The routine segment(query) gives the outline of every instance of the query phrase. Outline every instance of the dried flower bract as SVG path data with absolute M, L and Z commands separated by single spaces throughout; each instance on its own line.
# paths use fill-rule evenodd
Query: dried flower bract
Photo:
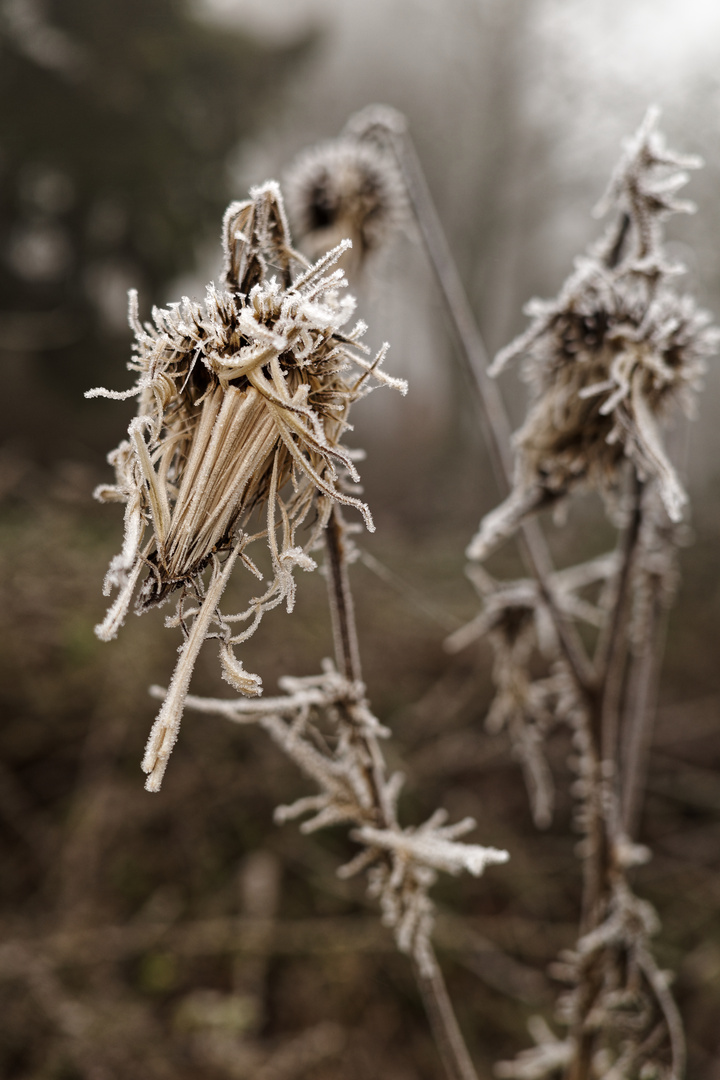
M 178 729 L 197 653 L 207 636 L 219 637 L 223 677 L 245 695 L 261 693 L 260 677 L 246 673 L 232 648 L 253 633 L 264 612 L 284 601 L 292 610 L 295 588 L 293 570 L 315 568 L 309 552 L 333 501 L 356 507 L 372 530 L 370 511 L 341 484 L 345 476 L 359 480 L 350 456 L 341 444 L 350 404 L 380 381 L 406 389 L 379 369 L 387 346 L 371 361 L 359 341 L 365 325 L 342 332 L 354 309 L 354 299 L 338 292 L 345 283 L 342 270 L 331 268 L 350 244 L 345 240 L 312 266 L 292 248 L 279 187 L 272 182 L 252 191 L 250 200 L 231 204 L 224 218 L 225 289 L 208 286 L 204 306 L 188 299 L 153 312 L 153 324 L 140 325 L 135 294 L 130 296 L 130 322 L 137 341 L 131 368 L 139 373 L 135 387 L 124 393 L 95 389 L 86 395 L 139 399 L 138 415 L 130 424 L 127 438 L 110 456 L 117 482 L 97 489 L 99 500 L 125 502 L 125 537 L 122 552 L 111 561 L 104 592 L 117 588 L 119 594 L 96 632 L 104 641 L 116 636 L 135 594 L 138 613 L 177 595 L 177 613 L 166 622 L 181 629 L 185 639 L 166 700 L 152 730 L 143 763 L 149 790 L 158 790 Z M 239 615 L 222 616 L 218 604 L 237 560 L 259 577 L 263 576 L 245 552 L 249 542 L 265 536 L 272 561 L 272 581 Z M 296 541 L 296 531 L 316 507 L 315 529 L 301 547 Z M 254 536 L 247 531 L 250 516 L 261 507 L 266 515 Z
M 468 557 L 482 560 L 504 538 L 512 534 L 524 517 L 582 487 L 615 493 L 625 460 L 631 459 L 642 478 L 657 478 L 670 519 L 680 520 L 687 497 L 663 446 L 660 424 L 674 398 L 689 412 L 705 366 L 705 358 L 715 352 L 719 335 L 690 297 L 677 295 L 671 280 L 682 268 L 667 261 L 662 243 L 661 222 L 670 214 L 693 209 L 675 195 L 687 179 L 686 169 L 699 166 L 699 160 L 669 152 L 655 127 L 656 113 L 653 109 L 628 145 L 601 206 L 616 209 L 619 220 L 606 236 L 578 265 L 555 301 L 533 301 L 526 310 L 534 317 L 527 331 L 497 356 L 491 372 L 498 373 L 511 358 L 525 357 L 524 377 L 532 387 L 532 403 L 525 423 L 515 436 L 517 455 L 514 489 L 507 501 L 486 517 L 468 549 Z

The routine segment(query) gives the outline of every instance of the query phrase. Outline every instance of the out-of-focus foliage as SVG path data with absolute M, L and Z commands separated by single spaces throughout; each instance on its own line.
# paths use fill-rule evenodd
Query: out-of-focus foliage
M 41 379 L 69 398 L 100 379 L 98 370 L 120 372 L 127 345 L 112 342 L 125 325 L 127 287 L 140 286 L 161 301 L 166 281 L 191 266 L 199 243 L 217 231 L 217 222 L 230 196 L 227 160 L 244 137 L 271 119 L 282 82 L 306 46 L 269 47 L 238 32 L 202 23 L 185 0 L 66 0 L 44 3 L 39 0 L 9 0 L 0 7 L 0 295 L 0 346 L 13 367 L 29 354 L 42 355 Z M 35 423 L 31 435 L 42 439 L 44 425 Z

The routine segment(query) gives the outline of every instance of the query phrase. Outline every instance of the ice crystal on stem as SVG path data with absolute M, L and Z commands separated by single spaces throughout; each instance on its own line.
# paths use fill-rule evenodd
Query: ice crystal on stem
M 687 179 L 686 169 L 698 167 L 699 160 L 669 152 L 656 128 L 656 112 L 652 109 L 626 150 L 601 206 L 616 211 L 617 221 L 602 241 L 580 260 L 555 301 L 532 301 L 527 310 L 533 319 L 527 331 L 498 355 L 491 370 L 496 375 L 512 358 L 525 357 L 523 374 L 531 388 L 532 400 L 525 423 L 515 436 L 517 452 L 514 488 L 508 499 L 484 519 L 467 552 L 470 558 L 482 560 L 505 538 L 512 535 L 523 518 L 583 487 L 613 494 L 617 489 L 625 460 L 630 458 L 642 479 L 656 477 L 670 518 L 680 520 L 687 497 L 663 444 L 660 425 L 674 399 L 690 414 L 707 358 L 715 353 L 719 335 L 691 297 L 677 294 L 672 280 L 683 268 L 668 261 L 663 247 L 662 222 L 673 213 L 689 211 L 693 206 L 675 196 Z
M 396 808 L 403 781 L 401 774 L 387 775 L 379 740 L 390 734 L 373 715 L 365 699 L 363 685 L 343 678 L 327 660 L 322 675 L 280 680 L 284 695 L 256 702 L 188 697 L 187 707 L 203 712 L 219 714 L 239 723 L 259 723 L 320 791 L 275 811 L 278 823 L 310 814 L 301 827 L 305 833 L 342 822 L 354 826 L 351 836 L 362 848 L 338 873 L 345 878 L 367 869 L 370 894 L 379 900 L 384 922 L 393 929 L 398 947 L 413 957 L 426 976 L 435 972 L 435 959 L 430 943 L 435 911 L 428 893 L 440 870 L 455 875 L 465 870 L 478 877 L 487 866 L 507 861 L 508 852 L 489 847 L 459 842 L 476 824 L 471 818 L 447 826 L 445 811 L 438 811 L 417 828 L 400 828 Z M 154 687 L 158 697 L 165 692 Z
M 343 477 L 359 480 L 351 455 L 341 445 L 350 405 L 381 381 L 405 391 L 405 385 L 380 370 L 387 346 L 371 361 L 359 340 L 365 328 L 362 323 L 343 331 L 354 310 L 353 297 L 340 298 L 344 272 L 332 267 L 350 244 L 345 240 L 311 266 L 292 247 L 279 187 L 271 182 L 253 190 L 248 201 L 230 204 L 223 223 L 224 289 L 209 285 L 204 305 L 184 300 L 153 312 L 153 325 L 139 323 L 136 293 L 130 295 L 130 322 L 136 338 L 132 369 L 138 372 L 137 383 L 126 393 L 94 389 L 87 396 L 138 397 L 138 415 L 130 423 L 128 437 L 110 456 L 117 482 L 97 489 L 99 500 L 125 502 L 125 539 L 106 576 L 105 593 L 116 587 L 119 594 L 96 632 L 104 641 L 116 636 L 135 595 L 138 613 L 177 594 L 176 613 L 167 622 L 182 629 L 184 641 L 168 694 L 150 735 L 143 764 L 149 790 L 158 790 L 177 734 L 194 664 L 204 639 L 219 637 L 223 677 L 243 694 L 260 694 L 260 678 L 244 671 L 232 648 L 253 633 L 264 612 L 284 601 L 291 611 L 295 596 L 294 570 L 316 566 L 308 553 L 334 501 L 357 508 L 372 530 L 369 509 L 342 484 Z M 267 539 L 273 579 L 242 613 L 222 615 L 218 605 L 237 561 L 262 579 L 245 548 L 260 537 Z M 313 507 L 317 509 L 316 528 L 302 546 L 295 535 Z M 252 513 L 265 509 L 254 536 L 247 529 Z

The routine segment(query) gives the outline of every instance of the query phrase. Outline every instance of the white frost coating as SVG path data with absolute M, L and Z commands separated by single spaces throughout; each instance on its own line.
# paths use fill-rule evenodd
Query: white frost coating
M 401 858 L 419 863 L 456 876 L 464 870 L 475 876 L 480 876 L 488 865 L 502 864 L 509 859 L 509 853 L 505 850 L 477 845 L 458 843 L 448 837 L 462 835 L 475 827 L 474 819 L 466 819 L 456 825 L 445 828 L 421 826 L 418 830 L 382 830 L 365 827 L 353 833 L 353 838 L 371 847 L 376 847 L 392 852 Z
M 551 824 L 554 806 L 554 781 L 543 749 L 547 735 L 560 721 L 572 722 L 582 708 L 573 682 L 562 665 L 555 628 L 536 579 L 497 581 L 482 565 L 471 564 L 467 572 L 484 604 L 479 614 L 446 640 L 448 651 L 458 651 L 484 636 L 493 650 L 492 676 L 496 692 L 484 722 L 491 733 L 507 732 L 514 755 L 522 766 L 535 824 L 542 829 Z M 596 627 L 603 627 L 607 615 L 603 600 L 617 570 L 618 556 L 613 553 L 552 574 L 547 583 L 558 612 Z M 596 583 L 601 586 L 596 602 L 592 603 L 578 594 L 581 589 Z M 539 659 L 550 671 L 543 677 L 533 677 Z
M 562 1040 L 556 1037 L 542 1017 L 534 1016 L 528 1022 L 528 1030 L 537 1045 L 520 1053 L 515 1061 L 498 1062 L 494 1068 L 495 1075 L 502 1080 L 542 1080 L 546 1077 L 554 1076 L 570 1064 L 574 1051 L 574 1041 L 570 1038 Z

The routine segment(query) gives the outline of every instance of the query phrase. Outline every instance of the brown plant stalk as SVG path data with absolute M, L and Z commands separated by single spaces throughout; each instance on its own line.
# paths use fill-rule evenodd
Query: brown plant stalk
M 360 652 L 343 535 L 343 524 L 339 508 L 335 506 L 326 529 L 327 569 L 328 588 L 337 667 L 350 682 L 361 682 Z M 457 1020 L 440 967 L 433 953 L 433 961 L 429 964 L 413 963 L 413 968 L 448 1080 L 477 1080 L 477 1075 Z M 372 775 L 369 779 L 373 789 L 380 826 L 386 829 L 391 823 L 386 818 L 381 795 L 384 764 L 382 752 L 374 736 L 361 734 L 369 758 L 373 763 Z

